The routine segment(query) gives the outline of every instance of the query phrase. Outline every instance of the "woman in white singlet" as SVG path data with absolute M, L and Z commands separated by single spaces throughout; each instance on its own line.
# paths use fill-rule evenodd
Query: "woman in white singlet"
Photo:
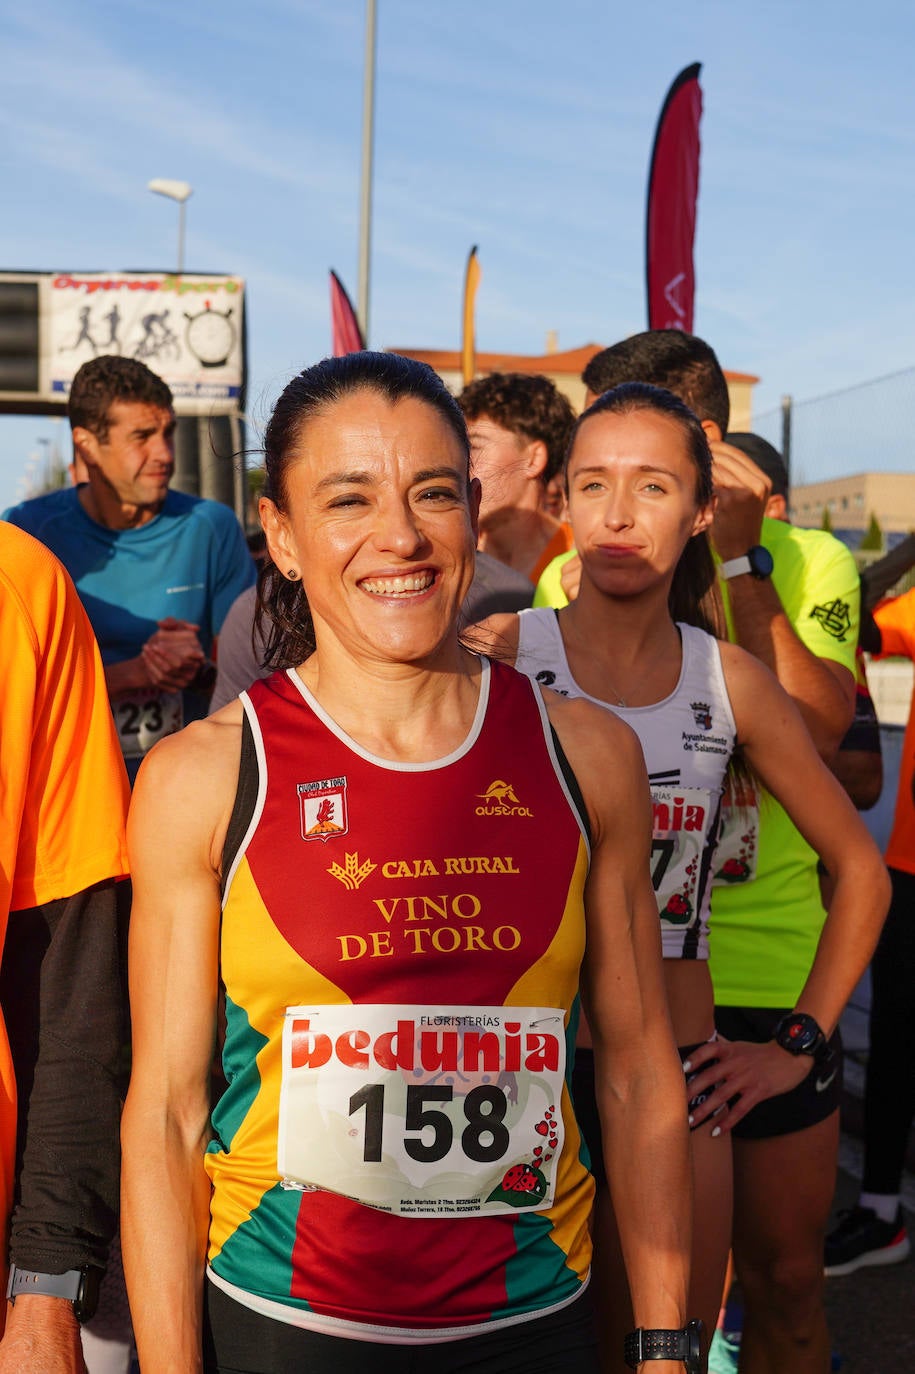
M 712 1332 L 721 1299 L 731 1232 L 732 1177 L 728 1128 L 759 1100 L 794 1088 L 808 1073 L 813 1060 L 768 1045 L 733 1071 L 724 1061 L 691 1074 L 691 1054 L 715 1036 L 712 982 L 709 975 L 709 905 L 720 804 L 728 770 L 757 773 L 842 884 L 840 912 L 870 901 L 856 865 L 872 873 L 876 852 L 847 798 L 820 760 L 794 705 L 765 667 L 741 649 L 713 637 L 720 629 L 714 565 L 707 535 L 714 513 L 711 454 L 701 424 L 683 403 L 662 389 L 631 382 L 605 394 L 580 417 L 570 443 L 566 471 L 569 514 L 581 560 L 580 593 L 568 606 L 489 618 L 478 630 L 521 671 L 562 695 L 597 702 L 629 723 L 642 743 L 653 796 L 652 878 L 659 910 L 668 1004 L 689 1087 L 695 1216 L 690 1304 Z M 595 1229 L 595 1274 L 605 1273 L 618 1299 L 603 1306 L 606 1369 L 621 1370 L 616 1334 L 628 1327 L 628 1300 L 608 1191 L 599 1185 Z M 798 1003 L 831 1033 L 866 955 L 870 934 L 865 930 L 851 959 L 846 947 L 833 988 L 812 979 Z M 593 1152 L 600 1140 L 588 1027 L 579 1034 L 575 1081 L 576 1109 Z

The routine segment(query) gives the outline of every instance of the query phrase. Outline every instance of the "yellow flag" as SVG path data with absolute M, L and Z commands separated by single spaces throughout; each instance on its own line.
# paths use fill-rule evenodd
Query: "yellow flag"
M 477 246 L 473 246 L 468 257 L 465 275 L 463 310 L 462 355 L 462 374 L 464 387 L 473 380 L 475 373 L 475 299 L 477 290 L 481 277 L 481 270 L 477 253 Z

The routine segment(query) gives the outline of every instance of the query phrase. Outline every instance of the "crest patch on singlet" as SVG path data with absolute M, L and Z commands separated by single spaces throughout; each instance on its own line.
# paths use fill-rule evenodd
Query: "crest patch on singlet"
M 348 821 L 346 797 L 347 780 L 345 776 L 296 784 L 300 807 L 301 831 L 303 840 L 318 839 L 325 841 L 331 838 L 346 835 L 348 828 Z
M 708 702 L 695 701 L 690 703 L 691 708 L 696 726 L 705 731 L 709 731 L 712 726 L 712 716 Z

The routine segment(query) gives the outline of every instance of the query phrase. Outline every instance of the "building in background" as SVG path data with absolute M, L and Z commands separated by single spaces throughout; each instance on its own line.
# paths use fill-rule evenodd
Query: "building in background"
M 853 547 L 857 546 L 875 516 L 887 544 L 891 546 L 897 539 L 915 528 L 915 473 L 885 472 L 866 472 L 812 483 L 792 485 L 790 511 L 792 522 L 802 527 L 821 528 L 826 512 L 831 529 Z

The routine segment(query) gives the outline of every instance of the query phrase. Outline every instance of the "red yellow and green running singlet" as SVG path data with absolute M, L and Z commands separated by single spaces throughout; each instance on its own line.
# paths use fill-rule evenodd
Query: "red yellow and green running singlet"
M 593 1191 L 568 1093 L 585 935 L 582 893 L 587 871 L 587 829 L 578 789 L 550 729 L 538 689 L 511 669 L 484 661 L 478 709 L 468 737 L 450 756 L 429 763 L 401 763 L 374 757 L 330 720 L 293 670 L 256 684 L 242 698 L 256 756 L 256 802 L 227 876 L 220 950 L 228 1016 L 223 1062 L 229 1086 L 216 1110 L 206 1165 L 213 1185 L 208 1274 L 217 1285 L 254 1311 L 311 1329 L 376 1342 L 428 1343 L 476 1334 L 554 1310 L 580 1295 L 591 1262 L 588 1221 Z

